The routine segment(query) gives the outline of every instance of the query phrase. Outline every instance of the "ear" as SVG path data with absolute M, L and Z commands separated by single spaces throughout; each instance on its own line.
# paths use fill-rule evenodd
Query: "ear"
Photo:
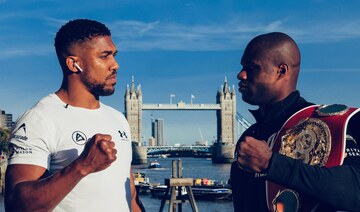
M 75 65 L 75 61 L 76 62 L 78 58 L 74 56 L 68 56 L 66 59 L 66 64 L 69 71 L 73 73 L 77 73 L 78 71 L 78 70 Z
M 286 76 L 287 76 L 287 75 L 289 72 L 289 68 L 287 64 L 283 64 L 283 63 L 279 65 L 278 68 L 278 74 L 279 78 Z

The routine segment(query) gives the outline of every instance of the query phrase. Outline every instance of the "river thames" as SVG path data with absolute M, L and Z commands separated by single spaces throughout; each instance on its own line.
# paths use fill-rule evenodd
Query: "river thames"
M 183 171 L 182 173 L 184 178 L 206 178 L 214 180 L 223 181 L 225 184 L 229 178 L 230 174 L 230 170 L 231 164 L 212 164 L 211 159 L 203 158 L 193 158 L 187 157 L 185 158 L 148 158 L 148 163 L 154 160 L 158 161 L 164 169 L 156 170 L 158 169 L 147 169 L 147 166 L 132 166 L 134 172 L 140 172 L 145 173 L 150 180 L 150 183 L 156 184 L 157 183 L 164 184 L 164 178 L 171 178 L 172 172 L 172 161 L 180 159 L 182 160 Z M 196 200 L 197 207 L 200 212 L 204 211 L 209 212 L 222 212 L 233 211 L 232 201 L 226 200 Z M 158 212 L 160 208 L 161 203 L 161 199 L 154 197 L 149 193 L 147 194 L 141 194 L 140 197 L 147 212 Z M 183 212 L 192 211 L 191 207 L 189 203 L 183 203 Z M 163 211 L 168 211 L 169 206 L 170 205 L 166 204 Z
M 229 178 L 230 164 L 212 164 L 211 159 L 203 158 L 188 158 L 148 158 L 148 163 L 156 159 L 161 165 L 164 169 L 157 170 L 151 169 L 147 169 L 147 165 L 139 166 L 132 166 L 133 172 L 140 172 L 145 173 L 150 180 L 150 183 L 164 184 L 164 178 L 171 178 L 172 172 L 172 161 L 180 159 L 182 160 L 183 172 L 183 178 L 206 178 L 226 182 Z M 222 212 L 233 211 L 232 202 L 228 200 L 196 200 L 196 202 L 199 212 Z M 161 199 L 154 197 L 149 193 L 145 194 L 141 194 L 140 197 L 147 212 L 158 212 L 160 208 L 161 203 Z M 183 212 L 192 211 L 191 207 L 189 203 L 183 203 Z M 0 195 L 0 211 L 4 211 L 3 197 Z M 169 206 L 167 203 L 162 211 L 168 211 Z

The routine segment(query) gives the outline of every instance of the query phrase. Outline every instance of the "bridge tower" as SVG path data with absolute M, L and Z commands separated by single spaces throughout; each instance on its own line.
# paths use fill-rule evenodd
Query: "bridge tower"
M 132 145 L 133 149 L 133 164 L 142 164 L 147 162 L 147 158 L 146 147 L 143 147 L 141 138 L 142 132 L 142 93 L 140 84 L 135 90 L 134 76 L 132 79 L 131 88 L 127 85 L 125 96 L 125 116 L 129 123 L 130 128 Z
M 234 144 L 236 141 L 236 92 L 234 86 L 231 91 L 228 85 L 226 77 L 225 76 L 224 84 L 218 92 L 217 97 L 216 103 L 220 104 L 220 110 L 217 110 L 217 141 L 228 144 Z
M 125 116 L 129 122 L 131 134 L 132 139 L 131 137 L 132 142 L 143 142 L 141 141 L 142 119 L 142 94 L 140 84 L 135 90 L 134 77 L 132 79 L 131 87 L 130 89 L 128 84 L 127 86 L 125 96 Z
M 213 144 L 212 163 L 229 163 L 233 161 L 234 155 L 235 146 L 236 138 L 236 92 L 234 86 L 231 91 L 228 85 L 226 77 L 225 76 L 224 84 L 218 92 L 217 95 L 217 104 L 220 104 L 220 110 L 217 110 L 217 142 Z

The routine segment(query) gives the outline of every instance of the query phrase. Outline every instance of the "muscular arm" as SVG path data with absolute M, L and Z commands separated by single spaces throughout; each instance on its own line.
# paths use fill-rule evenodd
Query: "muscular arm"
M 50 176 L 46 177 L 46 169 L 40 166 L 19 164 L 9 165 L 9 166 L 6 172 L 6 183 L 5 202 L 6 210 L 11 211 L 30 211 L 43 210 L 50 211 L 74 188 L 81 179 L 91 173 L 103 170 L 110 166 L 112 162 L 116 160 L 116 151 L 114 148 L 114 143 L 110 141 L 112 136 L 97 134 L 87 143 L 81 155 L 73 162 L 63 169 Z
M 351 164 L 333 167 L 331 168 L 312 166 L 306 164 L 298 160 L 295 160 L 274 152 L 271 162 L 270 168 L 267 176 L 269 180 L 286 187 L 294 189 L 312 196 L 320 201 L 337 209 L 348 210 L 360 209 L 360 166 L 357 164 Z
M 49 177 L 41 179 L 41 176 L 47 171 L 42 167 L 31 165 L 10 165 L 7 170 L 6 175 L 5 207 L 7 211 L 33 211 L 41 209 L 42 210 L 49 211 L 53 209 L 75 186 L 82 178 L 81 169 L 74 163 L 60 171 Z
M 303 163 L 302 161 L 293 159 L 277 153 L 272 153 L 266 143 L 251 137 L 245 137 L 244 141 L 240 144 L 238 162 L 241 167 L 248 171 L 255 172 L 262 172 L 267 171 L 267 179 L 278 184 L 312 196 L 321 202 L 331 206 L 337 209 L 348 210 L 360 209 L 360 157 L 346 157 L 343 165 L 329 168 L 325 167 L 313 166 Z M 347 148 L 351 145 L 347 141 Z

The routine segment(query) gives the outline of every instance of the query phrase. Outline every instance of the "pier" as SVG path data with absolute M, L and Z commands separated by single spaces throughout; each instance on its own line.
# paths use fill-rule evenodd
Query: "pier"
M 198 210 L 194 197 L 191 186 L 193 186 L 194 182 L 192 178 L 182 178 L 182 171 L 183 169 L 181 160 L 172 160 L 172 178 L 165 179 L 165 184 L 167 187 L 161 203 L 159 212 L 162 212 L 164 208 L 166 202 L 169 202 L 169 212 L 176 212 L 177 208 L 179 212 L 183 211 L 182 210 L 182 203 L 189 202 L 191 206 L 193 212 L 198 212 Z M 185 199 L 182 195 L 182 188 L 185 188 L 187 194 Z

